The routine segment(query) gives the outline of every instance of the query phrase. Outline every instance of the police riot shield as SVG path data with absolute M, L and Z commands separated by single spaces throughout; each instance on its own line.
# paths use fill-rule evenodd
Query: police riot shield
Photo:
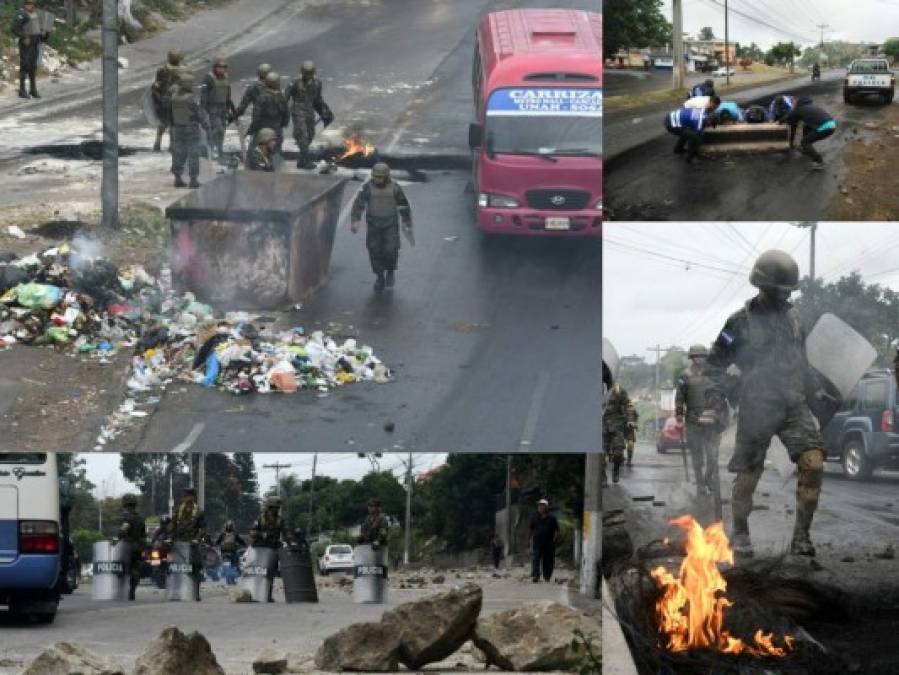
M 176 541 L 172 545 L 167 557 L 166 600 L 171 601 L 190 601 L 195 600 L 197 587 L 200 579 L 194 577 L 194 563 L 197 559 L 198 551 L 190 542 Z
M 388 558 L 388 547 L 373 548 L 370 544 L 359 544 L 354 551 L 354 572 L 353 599 L 354 603 L 385 603 L 387 598 Z
M 603 338 L 602 343 L 602 351 L 603 369 L 602 373 L 603 381 L 603 401 L 605 404 L 606 395 L 611 388 L 618 375 L 619 359 L 617 351 L 612 344 L 607 338 Z
M 92 594 L 93 600 L 106 601 L 127 600 L 129 595 L 131 546 L 128 542 L 120 541 L 115 543 L 106 540 L 95 542 L 93 546 L 93 571 Z
M 246 562 L 241 571 L 241 586 L 249 590 L 253 602 L 266 602 L 273 582 L 274 573 L 277 566 L 277 549 L 251 546 L 247 551 Z
M 877 354 L 873 346 L 860 334 L 832 313 L 824 313 L 806 338 L 806 352 L 809 363 L 834 386 L 842 398 L 846 398 L 876 358 Z
M 155 100 L 153 94 L 152 84 L 145 91 L 141 100 L 141 108 L 145 119 L 154 129 L 162 125 L 162 123 L 157 112 Z

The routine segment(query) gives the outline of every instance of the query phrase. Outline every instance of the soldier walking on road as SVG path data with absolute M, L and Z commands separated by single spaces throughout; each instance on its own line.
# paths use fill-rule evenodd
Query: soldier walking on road
M 373 166 L 370 180 L 365 183 L 357 195 L 352 207 L 351 218 L 351 230 L 354 234 L 360 229 L 363 210 L 366 214 L 367 230 L 366 243 L 369 253 L 371 266 L 376 278 L 374 289 L 378 293 L 386 287 L 394 287 L 400 244 L 400 218 L 403 222 L 402 228 L 411 234 L 413 227 L 410 205 L 401 187 L 390 178 L 390 170 L 386 163 L 380 162 Z
M 226 60 L 220 57 L 215 60 L 211 72 L 205 75 L 202 85 L 201 103 L 209 122 L 209 143 L 218 160 L 222 160 L 225 130 L 234 118 L 236 110 L 231 95 L 231 89 L 230 80 L 227 73 L 228 67 Z
M 549 511 L 549 502 L 545 499 L 539 499 L 537 507 L 537 513 L 533 515 L 529 527 L 529 537 L 532 554 L 532 581 L 535 583 L 539 582 L 542 573 L 543 579 L 548 583 L 553 575 L 555 551 L 559 530 L 558 520 Z
M 612 465 L 612 477 L 613 483 L 619 482 L 621 465 L 624 459 L 624 455 L 627 443 L 626 439 L 629 428 L 629 421 L 628 408 L 630 404 L 629 394 L 616 382 L 610 391 L 603 414 L 603 450 Z
M 153 152 L 161 152 L 162 137 L 171 124 L 169 113 L 169 97 L 173 92 L 181 75 L 187 73 L 187 69 L 183 64 L 183 53 L 178 50 L 169 50 L 167 57 L 167 62 L 157 70 L 154 82 L 151 88 L 151 93 L 154 110 L 158 120 L 157 133 L 153 148 Z M 170 148 L 172 143 L 170 138 Z
M 274 130 L 267 128 L 262 128 L 256 136 L 256 144 L 250 151 L 247 157 L 246 166 L 248 170 L 270 172 L 275 172 L 274 157 L 277 151 L 278 139 Z
M 184 542 L 190 544 L 192 573 L 195 589 L 195 600 L 200 602 L 200 585 L 202 566 L 199 547 L 201 542 L 206 536 L 206 529 L 205 514 L 196 502 L 196 488 L 189 487 L 184 490 L 184 497 L 175 512 L 171 525 L 172 538 L 174 542 Z
M 33 0 L 26 0 L 14 16 L 12 24 L 12 32 L 18 40 L 19 56 L 19 78 L 20 84 L 18 96 L 22 98 L 41 98 L 36 87 L 36 75 L 40 52 L 40 43 L 48 38 L 49 34 L 44 32 L 40 16 Z M 31 88 L 26 92 L 25 85 L 27 78 Z
M 178 90 L 170 96 L 168 106 L 169 118 L 171 122 L 173 155 L 172 172 L 175 176 L 174 187 L 199 188 L 200 154 L 200 127 L 208 131 L 209 124 L 205 117 L 205 111 L 201 109 L 193 94 L 193 75 L 183 73 L 178 79 Z M 190 181 L 188 186 L 181 177 L 187 163 Z
M 309 147 L 315 135 L 316 123 L 315 113 L 319 115 L 325 128 L 334 120 L 333 114 L 322 98 L 322 81 L 317 77 L 315 64 L 311 61 L 306 61 L 302 64 L 300 76 L 291 83 L 285 93 L 287 99 L 291 106 L 290 110 L 293 127 L 293 134 L 299 150 L 299 157 L 297 161 L 297 168 L 304 169 L 310 169 L 315 167 L 309 157 Z
M 247 133 L 252 137 L 251 146 L 257 146 L 257 135 L 262 129 L 267 128 L 271 129 L 275 132 L 277 140 L 277 152 L 279 152 L 283 143 L 283 130 L 289 122 L 289 112 L 286 99 L 280 89 L 280 76 L 272 70 L 265 78 L 264 87 L 259 93 L 254 104 L 251 124 Z
M 367 505 L 368 513 L 361 526 L 361 532 L 358 541 L 359 544 L 370 544 L 375 551 L 382 546 L 386 546 L 388 541 L 388 531 L 389 527 L 388 522 L 385 516 L 381 514 L 381 505 L 380 500 L 373 498 L 369 500 Z
M 287 542 L 289 539 L 286 525 L 280 513 L 281 501 L 279 497 L 269 497 L 266 502 L 265 510 L 255 522 L 250 534 L 252 547 L 273 549 L 276 554 L 273 567 L 268 570 L 269 578 L 272 582 L 277 571 L 277 551 L 280 547 L 282 542 Z M 273 603 L 273 584 L 269 583 L 267 602 Z
M 240 102 L 235 113 L 236 118 L 241 117 L 251 105 L 255 106 L 259 96 L 265 87 L 265 77 L 272 71 L 272 67 L 266 63 L 258 65 L 257 72 L 257 79 L 248 85 L 243 94 Z
M 690 449 L 697 489 L 699 494 L 720 490 L 718 474 L 718 452 L 720 440 L 720 432 L 711 419 L 702 417 L 707 408 L 706 395 L 711 386 L 711 382 L 705 371 L 709 350 L 702 344 L 690 346 L 688 354 L 691 364 L 679 377 L 676 384 L 675 408 L 677 423 L 682 426 L 686 423 L 686 439 Z
M 123 511 L 121 516 L 117 539 L 128 543 L 130 547 L 130 561 L 129 572 L 130 576 L 129 601 L 134 601 L 136 590 L 141 578 L 141 571 L 142 555 L 146 541 L 146 528 L 144 520 L 137 512 L 138 500 L 137 496 L 133 494 L 125 494 L 121 500 Z
M 626 441 L 627 458 L 626 463 L 627 467 L 632 467 L 636 441 L 637 429 L 639 417 L 634 402 L 629 400 L 627 410 L 627 420 Z
M 765 458 L 773 436 L 777 435 L 798 467 L 796 518 L 790 549 L 793 554 L 815 556 L 809 530 L 818 504 L 824 469 L 823 440 L 809 403 L 827 398 L 825 387 L 808 364 L 805 348 L 806 334 L 798 312 L 788 301 L 790 294 L 799 287 L 799 266 L 788 253 L 770 249 L 757 258 L 749 280 L 760 291 L 743 308 L 729 317 L 713 345 L 708 361 L 711 387 L 708 396 L 708 409 L 702 416 L 721 420 L 726 415 L 728 399 L 740 406 L 734 454 L 727 467 L 736 474 L 732 493 L 733 527 L 732 545 L 736 554 L 749 557 L 753 554 L 748 523 L 753 504 L 753 495 L 763 471 Z M 727 370 L 733 363 L 739 368 L 740 376 L 735 391 L 730 391 Z

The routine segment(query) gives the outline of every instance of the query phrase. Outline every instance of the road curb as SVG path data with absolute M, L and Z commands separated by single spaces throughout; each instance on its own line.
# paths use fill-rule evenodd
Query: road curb
M 629 647 L 617 617 L 611 609 L 614 600 L 604 578 L 602 584 L 602 628 L 603 652 L 602 671 L 603 675 L 638 675 L 638 671 Z

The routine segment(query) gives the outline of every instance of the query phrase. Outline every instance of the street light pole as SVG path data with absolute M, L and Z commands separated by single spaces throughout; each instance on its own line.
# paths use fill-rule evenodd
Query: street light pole
M 508 557 L 512 555 L 514 551 L 512 536 L 513 533 L 511 508 L 512 504 L 511 490 L 512 468 L 512 454 L 507 455 L 506 470 L 505 508 L 506 514 L 506 522 L 505 543 L 506 545 L 505 556 Z
M 726 86 L 730 86 L 729 61 L 729 19 L 728 0 L 724 0 L 725 22 L 725 43 L 724 56 L 725 66 Z
M 307 534 L 311 532 L 311 525 L 313 509 L 314 488 L 314 484 L 316 473 L 317 457 L 317 453 L 314 453 L 310 485 L 310 493 L 306 531 L 307 529 Z
M 102 48 L 103 132 L 101 197 L 102 213 L 101 218 L 103 226 L 110 229 L 117 228 L 118 222 L 119 189 L 118 172 L 118 4 L 117 0 L 103 0 L 102 11 Z
M 413 456 L 411 451 L 408 456 L 408 460 L 406 464 L 406 500 L 405 517 L 404 540 L 404 553 L 403 557 L 404 565 L 408 566 L 410 561 L 411 537 L 411 504 L 413 485 L 412 475 L 413 465 Z
M 684 56 L 683 33 L 683 23 L 682 0 L 672 0 L 673 21 L 672 46 L 672 61 L 673 65 L 672 86 L 675 89 L 681 89 L 684 85 Z

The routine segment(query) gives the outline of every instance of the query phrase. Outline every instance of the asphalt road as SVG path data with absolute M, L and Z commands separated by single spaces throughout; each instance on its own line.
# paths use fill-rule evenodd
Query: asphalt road
M 828 462 L 822 493 L 810 534 L 817 550 L 816 560 L 834 584 L 846 589 L 867 590 L 876 584 L 894 582 L 899 565 L 894 558 L 877 558 L 899 534 L 899 473 L 878 471 L 870 482 L 856 482 L 845 479 L 838 464 Z M 640 524 L 635 531 L 636 547 L 669 534 L 667 520 L 691 512 L 705 526 L 714 520 L 713 509 L 708 497 L 697 499 L 694 484 L 685 482 L 682 460 L 679 450 L 658 455 L 654 443 L 639 442 L 632 468 L 623 467 L 621 483 L 604 489 L 605 508 L 626 508 Z M 774 467 L 768 466 L 755 493 L 754 509 L 749 521 L 751 535 L 757 557 L 774 558 L 788 551 L 793 529 L 795 502 L 795 477 L 786 483 Z M 733 476 L 726 469 L 733 445 L 723 441 L 720 452 L 721 493 L 724 503 L 724 521 L 729 533 L 731 521 L 730 493 Z
M 601 246 L 596 241 L 482 240 L 468 214 L 467 174 L 448 170 L 427 173 L 427 181 L 406 185 L 417 227 L 416 248 L 402 251 L 397 289 L 375 297 L 363 239 L 342 227 L 337 236 L 328 285 L 285 321 L 311 328 L 334 323 L 351 327 L 397 374 L 390 385 L 352 385 L 321 399 L 314 393 L 236 399 L 196 388 L 170 390 L 142 433 L 107 445 L 106 450 L 283 451 L 370 451 L 399 448 L 418 451 L 583 452 L 598 449 Z M 325 96 L 343 129 L 357 127 L 387 153 L 467 155 L 466 127 L 472 113 L 469 90 L 474 27 L 483 11 L 510 6 L 545 6 L 544 1 L 500 2 L 485 0 L 361 2 L 348 0 L 277 10 L 277 19 L 228 44 L 233 80 L 249 81 L 259 62 L 270 62 L 280 73 L 295 74 L 302 59 L 315 59 L 325 80 Z M 82 105 L 66 97 L 48 105 L 45 120 L 31 107 L 29 123 L 56 126 L 99 113 L 99 102 L 88 97 Z M 121 95 L 123 130 L 141 125 L 138 108 L 141 90 L 135 86 Z M 553 1 L 554 6 L 596 9 L 590 0 Z M 259 18 L 247 4 L 245 22 Z M 348 203 L 359 183 L 352 183 L 344 197 Z M 387 420 L 396 425 L 393 434 L 383 431 Z M 91 450 L 89 446 L 52 448 L 58 450 Z M 60 135 L 46 141 L 78 140 Z
M 55 622 L 48 626 L 24 625 L 0 613 L 0 628 L 3 638 L 0 648 L 0 673 L 19 673 L 22 666 L 48 646 L 61 640 L 77 643 L 130 669 L 147 644 L 167 626 L 175 625 L 184 632 L 199 631 L 207 638 L 218 661 L 229 675 L 252 672 L 252 661 L 261 649 L 269 647 L 311 657 L 326 637 L 353 623 L 379 620 L 383 612 L 405 602 L 421 598 L 469 582 L 449 574 L 446 583 L 413 590 L 390 589 L 385 605 L 355 605 L 349 592 L 331 587 L 319 590 L 319 604 L 284 604 L 282 592 L 275 590 L 275 604 L 238 604 L 231 602 L 226 589 L 220 584 L 204 588 L 202 603 L 164 601 L 164 592 L 148 585 L 139 586 L 135 603 L 93 602 L 89 585 L 82 585 L 74 594 L 63 599 Z M 484 590 L 482 616 L 512 608 L 529 601 L 549 600 L 568 604 L 568 590 L 564 585 L 524 582 L 517 578 L 526 573 L 523 569 L 513 571 L 511 579 L 494 579 L 478 573 L 476 581 Z M 569 574 L 561 571 L 557 577 Z
M 698 165 L 690 166 L 672 152 L 675 139 L 665 131 L 662 123 L 666 109 L 652 108 L 649 114 L 623 113 L 605 121 L 606 138 L 615 140 L 605 146 L 614 156 L 605 163 L 605 194 L 611 220 L 826 220 L 830 202 L 838 192 L 843 175 L 842 155 L 848 144 L 860 142 L 866 133 L 864 124 L 882 119 L 885 108 L 875 99 L 849 105 L 843 104 L 839 74 L 830 74 L 819 83 L 791 86 L 780 84 L 734 96 L 743 105 L 752 102 L 767 103 L 775 92 L 808 94 L 837 120 L 838 127 L 835 135 L 815 146 L 825 157 L 826 171 L 812 172 L 810 160 L 797 152 L 715 158 L 706 158 Z

